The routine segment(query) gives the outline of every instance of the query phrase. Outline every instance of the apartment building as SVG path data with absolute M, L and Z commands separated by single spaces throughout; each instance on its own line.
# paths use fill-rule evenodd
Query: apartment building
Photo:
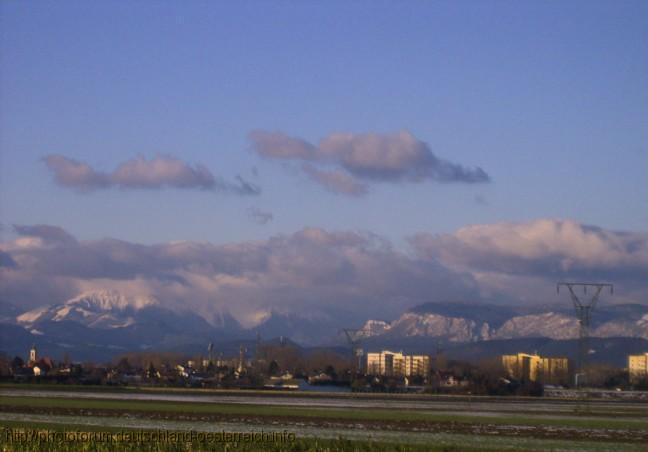
M 518 353 L 511 355 L 502 355 L 501 360 L 502 365 L 509 376 L 519 380 L 534 381 L 550 384 L 557 384 L 567 381 L 569 368 L 568 363 L 568 359 L 564 357 L 545 357 L 535 354 Z
M 648 352 L 640 355 L 628 355 L 628 369 L 630 381 L 634 383 L 643 378 L 648 377 Z
M 426 355 L 405 355 L 401 352 L 395 352 L 384 350 L 377 353 L 367 353 L 367 374 L 386 376 L 428 376 L 430 369 L 430 357 Z

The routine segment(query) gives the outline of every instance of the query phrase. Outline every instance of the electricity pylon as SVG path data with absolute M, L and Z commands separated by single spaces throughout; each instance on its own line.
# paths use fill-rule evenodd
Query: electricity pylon
M 579 349 L 577 359 L 577 372 L 575 375 L 575 383 L 577 387 L 586 383 L 588 363 L 589 345 L 589 333 L 592 313 L 604 288 L 609 288 L 611 294 L 613 294 L 613 285 L 604 283 L 579 283 L 561 282 L 557 284 L 557 293 L 560 293 L 560 287 L 564 286 L 568 288 L 579 322 Z M 587 288 L 590 287 L 594 288 L 594 292 L 589 301 L 587 302 L 582 301 L 575 293 L 575 288 L 583 287 L 583 295 L 587 295 Z
M 355 365 L 355 358 L 357 358 L 357 371 L 361 373 L 362 366 L 362 362 L 363 350 L 361 347 L 361 339 L 358 334 L 361 330 L 353 329 L 343 329 L 348 342 L 352 349 L 353 358 L 353 362 Z

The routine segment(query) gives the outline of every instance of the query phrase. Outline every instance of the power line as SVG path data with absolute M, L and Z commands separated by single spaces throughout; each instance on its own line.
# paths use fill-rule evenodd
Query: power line
M 360 334 L 361 330 L 346 328 L 342 330 L 344 333 L 348 342 L 352 349 L 352 359 L 355 364 L 355 359 L 357 359 L 357 371 L 360 372 L 362 367 L 362 359 L 364 352 L 361 346 L 362 339 Z
M 589 343 L 589 338 L 592 313 L 604 288 L 609 288 L 611 296 L 613 293 L 613 285 L 605 283 L 583 283 L 561 282 L 557 284 L 557 292 L 559 295 L 561 286 L 567 287 L 579 321 L 579 348 L 577 358 L 577 371 L 575 375 L 575 382 L 576 386 L 581 386 L 586 383 L 588 367 Z M 589 301 L 583 301 L 574 291 L 578 288 L 583 288 L 583 296 L 587 295 L 587 287 L 595 289 Z

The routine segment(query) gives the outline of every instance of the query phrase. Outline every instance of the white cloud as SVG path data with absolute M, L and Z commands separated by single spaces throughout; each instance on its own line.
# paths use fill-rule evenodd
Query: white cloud
M 61 186 L 74 189 L 83 192 L 109 188 L 114 186 L 124 189 L 158 189 L 167 188 L 212 190 L 233 193 L 243 195 L 255 195 L 260 193 L 259 187 L 245 180 L 240 176 L 236 176 L 236 182 L 228 182 L 216 177 L 204 166 L 199 164 L 192 166 L 174 157 L 159 155 L 149 160 L 140 156 L 122 163 L 111 173 L 100 172 L 94 169 L 87 164 L 59 155 L 48 155 L 43 159 L 48 168 L 54 175 L 55 181 Z
M 526 223 L 505 223 L 464 227 L 451 234 L 435 235 L 423 232 L 409 239 L 415 253 L 410 254 L 394 249 L 388 241 L 368 232 L 328 231 L 318 228 L 306 228 L 292 234 L 274 236 L 265 240 L 218 245 L 188 241 L 145 245 L 110 239 L 79 241 L 61 229 L 49 226 L 16 226 L 17 239 L 0 244 L 0 256 L 7 265 L 0 265 L 0 297 L 25 309 L 63 301 L 83 291 L 98 289 L 114 289 L 130 296 L 141 294 L 155 296 L 164 306 L 174 309 L 191 309 L 208 317 L 226 310 L 247 326 L 262 314 L 273 311 L 301 314 L 324 313 L 346 319 L 390 318 L 415 305 L 430 301 L 476 301 L 480 299 L 528 303 L 552 303 L 560 300 L 555 291 L 555 282 L 567 279 L 603 281 L 615 283 L 614 301 L 648 302 L 648 234 L 644 232 L 618 232 L 567 221 L 542 219 Z
M 467 226 L 451 234 L 436 235 L 423 233 L 411 238 L 410 242 L 420 257 L 432 259 L 458 271 L 469 271 L 480 284 L 483 290 L 490 290 L 519 300 L 525 298 L 532 302 L 534 292 L 536 301 L 552 296 L 556 281 L 569 279 L 618 283 L 619 293 L 625 301 L 648 302 L 648 282 L 645 277 L 648 273 L 648 232 L 621 232 L 585 225 L 569 220 L 540 219 L 524 223 L 507 223 Z
M 352 232 L 331 232 L 316 228 L 308 228 L 289 235 L 278 235 L 267 240 L 220 245 L 206 243 L 180 242 L 146 246 L 112 239 L 89 241 L 60 241 L 53 244 L 27 248 L 16 247 L 14 242 L 3 243 L 0 248 L 17 263 L 12 267 L 0 267 L 0 292 L 2 298 L 27 308 L 63 301 L 81 291 L 97 289 L 115 289 L 132 296 L 138 293 L 155 296 L 163 305 L 173 308 L 189 308 L 208 316 L 226 309 L 242 321 L 271 310 L 296 313 L 341 312 L 364 320 L 367 315 L 392 316 L 411 306 L 430 300 L 457 299 L 476 296 L 476 290 L 470 277 L 447 269 L 428 260 L 420 261 L 393 249 L 388 242 L 372 234 Z M 21 228 L 22 233 L 29 232 L 30 228 Z
M 312 179 L 332 191 L 344 194 L 356 195 L 365 193 L 369 182 L 412 182 L 417 183 L 427 181 L 469 183 L 481 183 L 490 181 L 488 174 L 480 168 L 469 168 L 437 157 L 425 142 L 419 140 L 407 131 L 389 134 L 365 133 L 367 134 L 335 133 L 323 138 L 317 146 L 299 138 L 291 137 L 280 132 L 269 132 L 257 130 L 249 134 L 253 149 L 259 155 L 266 158 L 300 161 L 304 163 L 301 168 Z

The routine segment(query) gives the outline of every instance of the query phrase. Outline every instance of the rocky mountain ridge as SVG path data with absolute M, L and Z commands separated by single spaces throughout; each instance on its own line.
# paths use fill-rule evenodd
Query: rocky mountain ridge
M 437 337 L 453 342 L 471 342 L 483 340 L 511 339 L 541 337 L 560 340 L 577 338 L 579 334 L 579 322 L 575 314 L 566 309 L 523 314 L 517 314 L 511 311 L 509 319 L 501 317 L 501 306 L 493 307 L 493 312 L 497 311 L 496 319 L 485 317 L 481 321 L 471 310 L 470 305 L 461 305 L 467 311 L 464 317 L 459 310 L 454 309 L 452 315 L 448 315 L 446 305 L 427 304 L 404 313 L 392 322 L 371 319 L 366 322 L 359 331 L 359 336 L 364 338 L 379 337 L 397 338 L 416 337 Z M 638 305 L 609 305 L 594 314 L 591 335 L 595 337 L 628 337 L 648 339 L 648 306 Z M 479 305 L 477 309 L 481 311 L 488 310 L 488 305 Z
M 339 330 L 354 324 L 361 324 L 362 319 L 351 319 L 342 312 L 310 313 L 304 316 L 298 313 L 273 311 L 258 325 L 245 330 L 227 311 L 215 316 L 210 323 L 195 312 L 168 310 L 152 297 L 128 297 L 112 291 L 95 291 L 82 294 L 63 303 L 24 312 L 0 300 L 0 334 L 0 351 L 15 353 L 34 343 L 46 345 L 52 350 L 66 350 L 86 356 L 109 356 L 131 350 L 202 350 L 209 342 L 251 340 L 258 335 L 265 339 L 282 336 L 291 339 L 304 346 L 325 346 L 346 347 L 346 340 Z M 523 340 L 542 339 L 556 341 L 570 341 L 578 337 L 578 320 L 569 306 L 532 307 L 518 308 L 480 303 L 444 303 L 428 303 L 413 307 L 392 321 L 372 319 L 365 321 L 358 334 L 368 348 L 392 347 L 399 348 L 416 343 L 426 350 L 438 343 L 466 346 L 494 342 L 501 344 Z M 607 338 L 648 339 L 648 306 L 636 304 L 598 306 L 593 316 L 592 337 Z

